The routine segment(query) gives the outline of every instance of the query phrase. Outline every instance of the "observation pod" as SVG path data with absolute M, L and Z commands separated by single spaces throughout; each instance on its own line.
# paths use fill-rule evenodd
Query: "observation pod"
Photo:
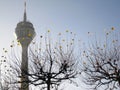
M 35 36 L 36 34 L 34 29 L 33 24 L 27 21 L 21 21 L 23 22 L 19 22 L 17 25 L 15 32 L 16 33 L 18 42 L 20 42 L 20 43 L 22 47 L 26 46 L 27 47 L 31 42 Z

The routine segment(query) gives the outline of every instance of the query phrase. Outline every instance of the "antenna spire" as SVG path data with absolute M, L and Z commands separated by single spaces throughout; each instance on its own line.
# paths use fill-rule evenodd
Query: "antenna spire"
M 24 21 L 25 23 L 27 19 L 26 10 L 26 0 L 24 0 Z

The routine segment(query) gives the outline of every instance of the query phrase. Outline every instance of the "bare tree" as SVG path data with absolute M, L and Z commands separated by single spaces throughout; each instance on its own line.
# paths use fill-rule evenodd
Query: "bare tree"
M 76 62 L 76 57 L 74 55 L 74 44 L 72 42 L 70 43 L 67 42 L 66 45 L 62 43 L 59 41 L 57 44 L 51 41 L 51 39 L 49 39 L 45 38 L 45 45 L 42 47 L 40 43 L 40 48 L 34 51 L 30 49 L 30 51 L 29 58 L 31 62 L 29 72 L 25 73 L 25 74 L 29 76 L 29 83 L 31 84 L 38 85 L 42 85 L 44 90 L 45 87 L 47 87 L 47 90 L 50 90 L 50 88 L 59 86 L 62 81 L 68 80 L 72 81 L 72 78 L 75 78 L 77 74 L 77 71 L 75 67 L 77 65 Z M 42 39 L 42 36 L 41 37 Z M 44 85 L 46 86 L 43 86 Z
M 12 71 L 10 67 L 6 62 L 6 58 L 3 54 L 1 57 L 1 59 L 0 63 L 1 61 L 0 65 L 1 63 L 0 68 L 1 66 L 0 75 L 0 90 L 12 90 L 16 89 L 17 86 L 16 85 L 11 83 L 14 78 L 10 73 Z M 5 52 L 6 52 L 6 51 L 5 50 Z
M 84 78 L 84 82 L 88 85 L 93 85 L 94 87 L 94 89 L 98 89 L 99 87 L 104 86 L 105 88 L 105 90 L 111 90 L 115 89 L 120 88 L 120 42 L 118 41 L 118 37 L 116 40 L 113 36 L 111 37 L 108 36 L 108 33 L 106 33 L 106 39 L 105 44 L 103 43 L 98 43 L 98 41 L 96 41 L 96 43 L 91 45 L 88 50 L 83 51 L 83 55 L 85 56 L 83 66 Z
M 58 42 L 52 41 L 50 36 L 46 37 L 46 35 L 44 39 L 43 40 L 43 36 L 40 36 L 40 42 L 39 44 L 35 44 L 34 40 L 33 43 L 29 49 L 29 57 L 28 55 L 29 63 L 29 72 L 24 71 L 23 70 L 24 74 L 21 74 L 21 68 L 20 70 L 21 63 L 20 58 L 18 58 L 15 54 L 11 55 L 15 58 L 11 60 L 12 62 L 10 65 L 12 69 L 12 73 L 14 77 L 16 77 L 13 83 L 28 83 L 31 85 L 40 86 L 40 88 L 41 90 L 47 88 L 47 90 L 51 90 L 51 88 L 58 89 L 58 87 L 61 83 L 62 81 L 66 81 L 75 82 L 71 79 L 76 78 L 76 77 L 78 73 L 76 69 L 77 62 L 77 58 L 75 57 L 74 48 L 74 39 L 72 38 L 70 38 L 70 42 L 67 37 L 66 41 L 60 38 L 59 38 Z M 21 75 L 25 75 L 29 76 L 29 80 L 25 81 L 27 80 L 21 81 L 20 79 Z M 61 35 L 60 32 L 59 35 Z M 66 32 L 68 32 L 67 30 Z M 10 60 L 10 57 L 9 58 Z

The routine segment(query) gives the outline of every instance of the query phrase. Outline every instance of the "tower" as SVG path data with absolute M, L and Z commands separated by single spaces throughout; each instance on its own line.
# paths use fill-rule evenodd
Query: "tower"
M 24 82 L 24 83 L 21 83 L 21 89 L 19 90 L 29 90 L 29 85 L 30 84 L 26 83 L 24 81 L 30 80 L 27 78 L 29 77 L 24 74 L 24 73 L 28 72 L 28 47 L 31 42 L 35 36 L 36 35 L 35 32 L 33 25 L 31 22 L 27 21 L 26 8 L 26 0 L 24 3 L 24 12 L 23 21 L 22 21 L 18 23 L 16 28 L 15 31 L 17 38 L 18 42 L 20 42 L 22 49 L 22 55 L 21 70 L 21 82 L 23 82 Z

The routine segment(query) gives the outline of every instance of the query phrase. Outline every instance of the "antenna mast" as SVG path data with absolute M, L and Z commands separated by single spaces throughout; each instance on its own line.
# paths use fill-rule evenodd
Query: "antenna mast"
M 24 0 L 24 21 L 25 23 L 27 19 L 26 10 L 26 0 Z

